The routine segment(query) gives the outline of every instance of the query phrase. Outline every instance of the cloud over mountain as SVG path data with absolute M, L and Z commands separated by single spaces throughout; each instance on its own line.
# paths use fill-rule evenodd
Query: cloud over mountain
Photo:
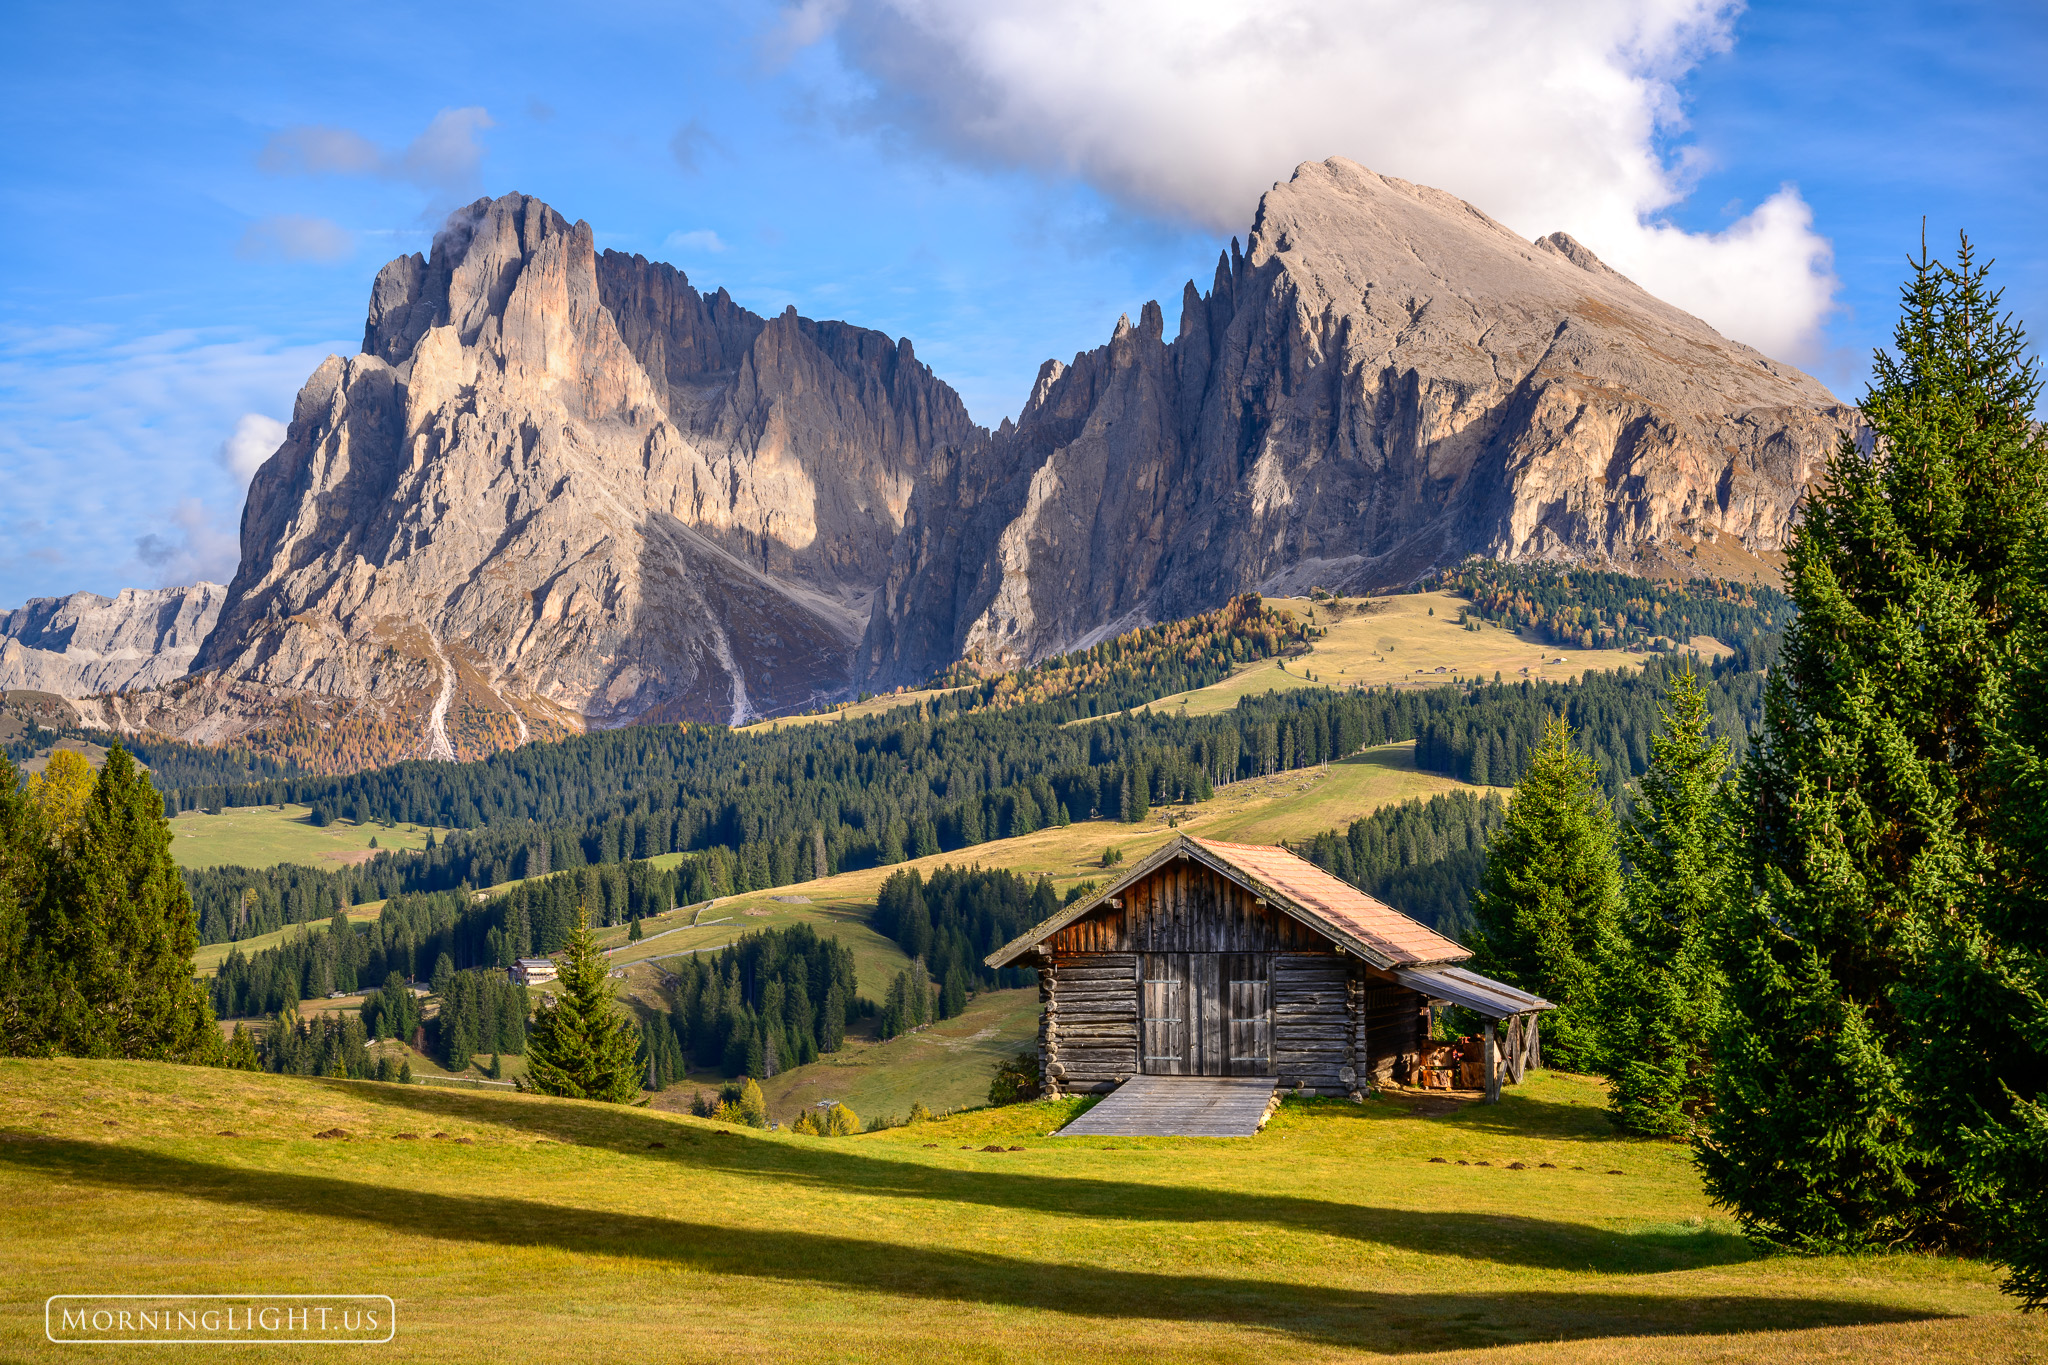
M 1659 217 L 1685 199 L 1700 156 L 1670 143 L 1685 130 L 1679 83 L 1703 59 L 1729 48 L 1739 5 L 1728 0 L 1531 0 L 1523 2 L 1365 0 L 1337 7 L 1300 0 L 1129 0 L 1112 6 L 1077 0 L 994 6 L 975 0 L 808 0 L 784 10 L 784 45 L 829 41 L 870 87 L 852 113 L 970 160 L 1080 176 L 1126 207 L 1230 230 L 1238 226 L 1260 193 L 1299 162 L 1339 155 L 1461 195 L 1529 238 L 1565 229 L 1651 291 L 1772 355 L 1811 358 L 1835 288 L 1830 250 L 1795 187 L 1787 185 L 1716 234 L 1684 232 Z

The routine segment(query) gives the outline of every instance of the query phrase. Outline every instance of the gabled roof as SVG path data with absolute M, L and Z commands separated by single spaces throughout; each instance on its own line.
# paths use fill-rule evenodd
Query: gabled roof
M 1138 863 L 1103 890 L 1058 913 L 986 958 L 990 967 L 1006 966 L 1063 928 L 1089 914 L 1129 886 L 1176 859 L 1187 857 L 1231 880 L 1375 966 L 1387 969 L 1459 962 L 1470 957 L 1470 951 L 1283 848 L 1205 840 L 1183 835 Z

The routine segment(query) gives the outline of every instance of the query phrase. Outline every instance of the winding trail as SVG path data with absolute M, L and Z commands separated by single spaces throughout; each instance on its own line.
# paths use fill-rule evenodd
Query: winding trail
M 429 717 L 429 746 L 427 758 L 454 762 L 455 756 L 445 726 L 445 715 L 451 700 L 455 679 L 454 670 L 436 634 L 428 628 L 429 640 L 441 669 L 441 683 L 439 693 Z

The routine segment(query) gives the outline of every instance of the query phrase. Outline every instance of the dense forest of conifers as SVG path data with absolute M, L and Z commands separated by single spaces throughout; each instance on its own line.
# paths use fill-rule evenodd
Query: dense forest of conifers
M 1065 700 L 1064 719 L 1100 716 L 1219 681 L 1243 664 L 1304 649 L 1325 631 L 1265 606 L 1255 592 L 1239 596 L 1221 608 L 1181 620 L 1140 628 L 1084 649 L 1050 658 L 1030 667 L 990 677 L 983 676 L 975 659 L 962 660 L 940 675 L 932 685 L 960 689 L 940 700 L 939 715 Z
M 1569 688 L 1549 690 L 1524 683 L 1480 685 L 1469 689 L 1461 704 L 1429 719 L 1417 732 L 1416 766 L 1478 785 L 1511 786 L 1520 780 L 1546 720 L 1560 714 L 1574 727 L 1575 745 L 1595 761 L 1608 799 L 1627 809 L 1626 784 L 1646 769 L 1665 685 L 1673 672 L 1696 664 L 1665 656 L 1648 661 L 1641 673 L 1595 673 Z M 1700 671 L 1718 733 L 1729 738 L 1738 761 L 1746 751 L 1748 733 L 1761 719 L 1764 673 L 1742 669 L 1740 660 L 1726 659 Z
M 991 970 L 983 963 L 986 956 L 1058 910 L 1060 903 L 1048 878 L 1033 879 L 1005 869 L 942 866 L 925 878 L 913 868 L 893 874 L 880 887 L 871 927 L 894 940 L 910 958 L 926 962 L 931 978 L 940 985 L 939 1018 L 952 1017 L 968 991 L 1029 985 L 1037 976 L 1028 969 Z
M 654 1060 L 657 1080 L 666 1071 L 673 1080 L 685 1063 L 735 1076 L 765 1078 L 840 1049 L 847 1028 L 868 1008 L 859 997 L 851 949 L 801 923 L 790 928 L 752 932 L 716 953 L 677 957 L 668 991 L 671 1007 L 642 1018 L 642 1061 Z
M 1718 580 L 1667 583 L 1615 573 L 1473 559 L 1439 576 L 1434 585 L 1469 597 L 1471 615 L 1558 645 L 1580 648 L 1646 647 L 1660 640 L 1683 646 L 1695 636 L 1706 635 L 1746 653 L 1756 639 L 1780 635 L 1795 611 L 1791 598 L 1771 587 Z
M 347 870 L 218 868 L 188 874 L 204 942 L 229 941 L 330 915 L 339 907 L 399 895 L 488 886 L 562 869 L 621 864 L 672 852 L 694 853 L 663 887 L 647 884 L 637 914 L 664 909 L 664 893 L 683 903 L 974 846 L 1057 823 L 1094 818 L 1138 820 L 1153 806 L 1208 798 L 1215 784 L 1318 764 L 1372 745 L 1416 738 L 1420 767 L 1503 786 L 1515 780 L 1544 715 L 1571 717 L 1616 794 L 1645 764 L 1665 677 L 1654 667 L 1563 684 L 1542 682 L 1341 693 L 1315 688 L 1246 698 L 1231 712 L 1193 718 L 1142 711 L 1073 727 L 1041 705 L 937 719 L 919 706 L 857 721 L 745 737 L 710 727 L 657 727 L 587 736 L 466 765 L 412 764 L 344 780 L 357 818 L 419 819 L 414 802 L 488 795 L 497 822 L 450 834 L 424 853 L 386 853 Z M 1728 731 L 1739 735 L 1756 716 L 1761 680 L 1725 661 L 1713 670 L 1714 705 Z M 634 913 L 629 891 L 623 915 L 616 894 L 591 909 L 607 923 Z

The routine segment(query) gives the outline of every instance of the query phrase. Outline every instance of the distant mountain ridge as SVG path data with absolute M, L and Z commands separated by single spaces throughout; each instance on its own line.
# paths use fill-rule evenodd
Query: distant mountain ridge
M 156 687 L 184 676 L 216 621 L 227 591 L 224 585 L 202 582 L 191 586 L 157 589 L 122 589 L 113 599 L 85 591 L 60 598 L 33 598 L 21 608 L 0 612 L 0 690 L 21 689 L 79 697 L 131 687 Z
M 1625 565 L 1642 551 L 1716 542 L 1721 563 L 1756 568 L 1785 547 L 1800 495 L 1853 415 L 1810 378 L 1734 342 L 1637 288 L 1563 233 L 1530 244 L 1456 198 L 1336 161 L 1306 164 L 1265 196 L 1245 249 L 1232 242 L 1206 295 L 1189 283 L 1172 341 L 1156 302 L 1070 366 L 1048 361 L 1020 418 L 987 432 L 904 341 L 839 322 L 756 315 L 659 263 L 594 248 L 590 229 L 521 194 L 480 201 L 452 217 L 430 253 L 391 261 L 373 283 L 361 354 L 326 359 L 300 393 L 285 442 L 253 479 L 243 519 L 241 564 L 187 677 L 109 683 L 142 690 L 86 704 L 97 723 L 204 740 L 290 731 L 312 751 L 346 742 L 352 763 L 411 756 L 475 756 L 531 737 L 647 720 L 743 720 L 924 678 L 964 657 L 990 669 L 1034 661 L 1140 624 L 1194 615 L 1247 590 L 1393 587 L 1470 554 Z

